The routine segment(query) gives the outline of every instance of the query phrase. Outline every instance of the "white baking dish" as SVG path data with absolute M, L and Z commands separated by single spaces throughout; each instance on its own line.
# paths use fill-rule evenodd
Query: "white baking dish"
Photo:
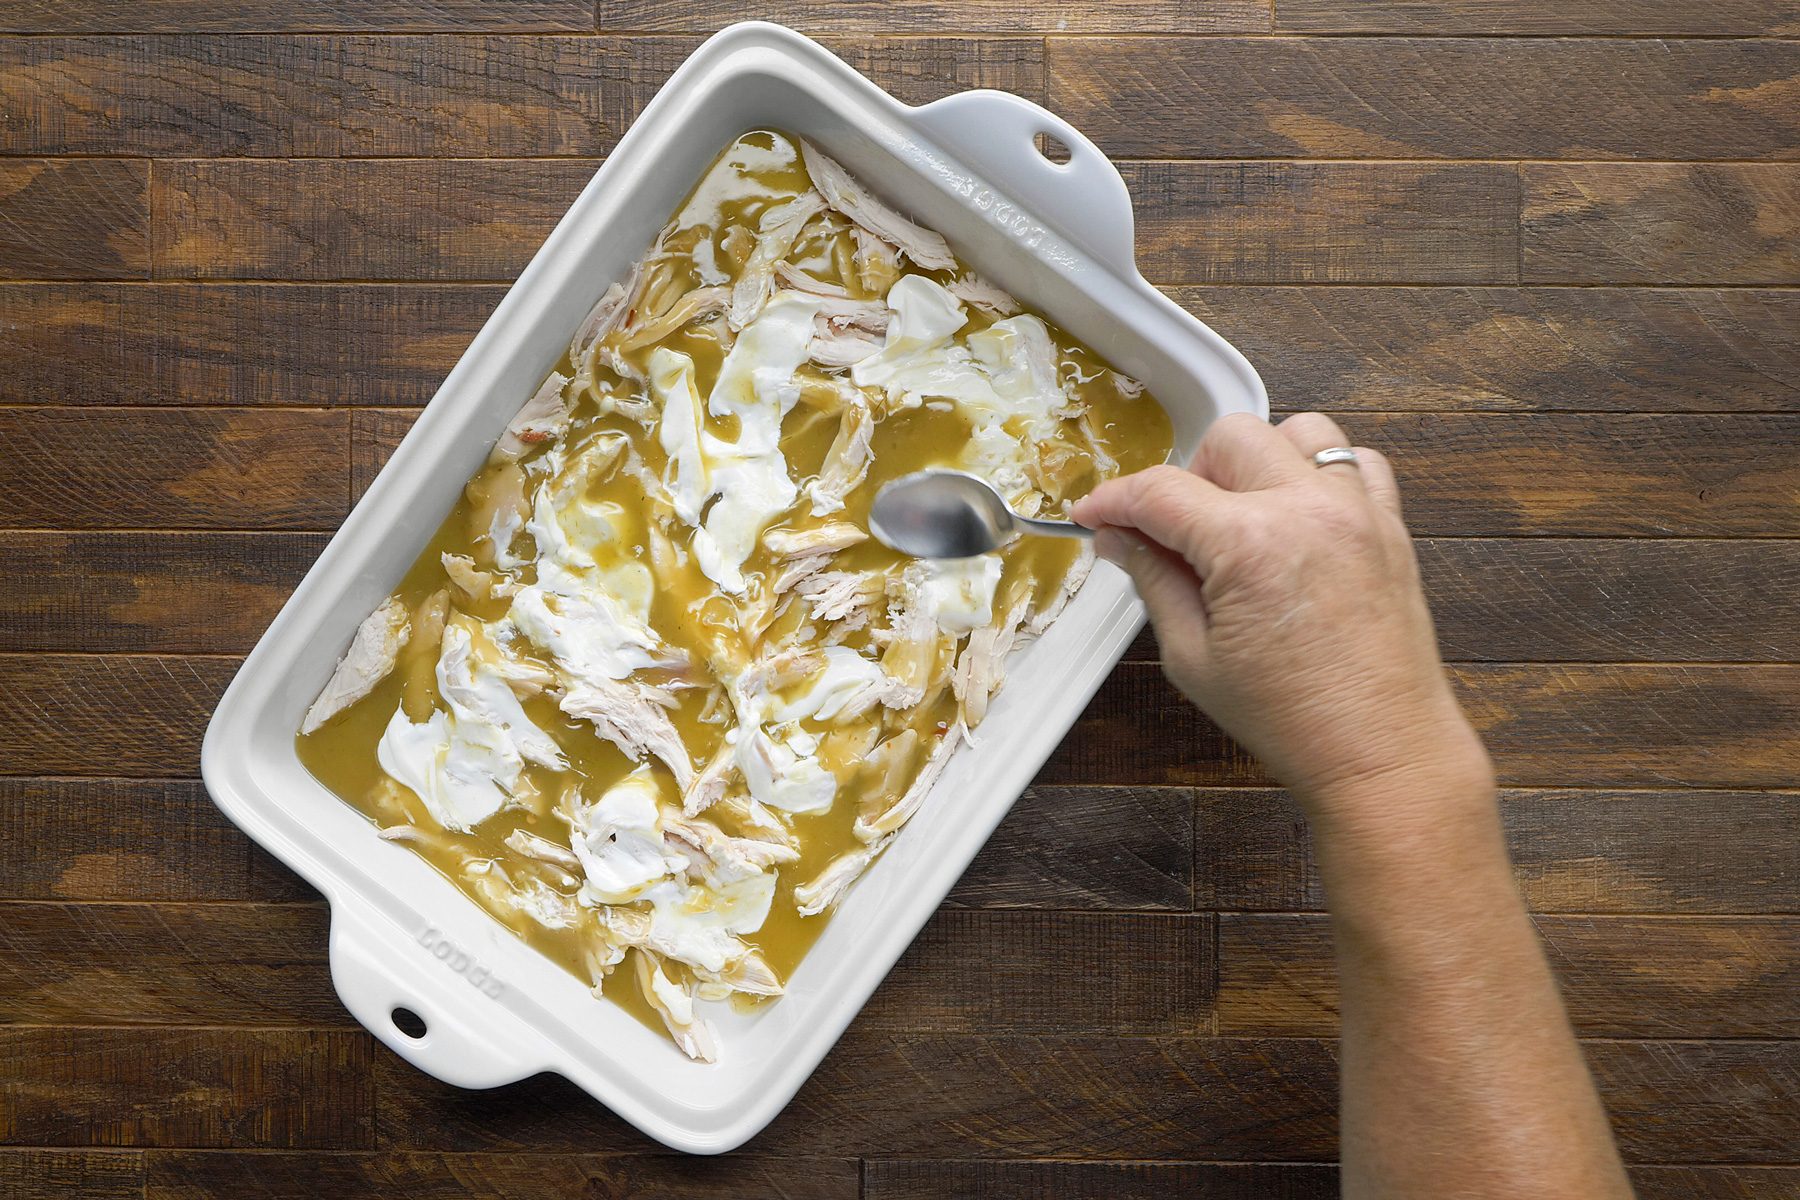
M 1047 634 L 1017 657 L 973 747 L 957 754 L 916 818 L 849 896 L 778 1002 L 753 1015 L 719 1011 L 720 1062 L 699 1065 L 518 940 L 409 850 L 381 840 L 367 820 L 315 781 L 298 762 L 292 741 L 300 719 L 360 620 L 387 595 L 422 549 L 521 401 L 553 364 L 597 296 L 637 258 L 726 142 L 747 129 L 775 126 L 813 138 L 879 193 L 950 239 L 965 260 L 1150 386 L 1173 416 L 1177 454 L 1186 459 L 1212 417 L 1231 410 L 1267 414 L 1264 388 L 1243 356 L 1148 285 L 1134 267 L 1130 200 L 1118 172 L 1084 137 L 1036 105 L 1002 92 L 969 92 L 914 109 L 895 101 L 815 43 L 779 26 L 759 23 L 731 27 L 699 47 L 652 102 L 560 222 L 238 673 L 216 711 L 203 744 L 202 771 L 213 798 L 236 824 L 322 891 L 331 904 L 330 964 L 347 1008 L 384 1043 L 423 1071 L 461 1087 L 491 1087 L 547 1070 L 566 1076 L 652 1137 L 686 1152 L 724 1152 L 755 1134 L 785 1105 L 850 1022 L 1078 716 L 1141 625 L 1141 612 L 1123 575 L 1102 565 Z M 1052 164 L 1033 148 L 1039 132 L 1059 138 L 1073 153 L 1067 165 Z M 393 1024 L 397 1006 L 420 1013 L 428 1032 L 413 1040 Z

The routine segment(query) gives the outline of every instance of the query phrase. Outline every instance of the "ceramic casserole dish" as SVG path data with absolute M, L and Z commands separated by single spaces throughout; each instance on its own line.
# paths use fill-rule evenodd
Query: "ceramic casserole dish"
M 758 23 L 729 28 L 700 46 L 653 100 L 558 224 L 247 660 L 220 702 L 203 743 L 202 770 L 213 799 L 233 822 L 323 892 L 331 907 L 329 960 L 335 985 L 348 1010 L 382 1042 L 424 1072 L 464 1088 L 495 1087 L 545 1070 L 565 1076 L 652 1137 L 686 1152 L 715 1153 L 740 1145 L 774 1118 L 839 1037 L 1076 719 L 1140 627 L 1143 615 L 1124 575 L 1102 563 L 1046 634 L 1016 655 L 974 746 L 957 752 L 911 824 L 848 895 L 776 1004 L 714 1017 L 726 1050 L 717 1064 L 698 1063 L 516 938 L 410 850 L 380 839 L 372 823 L 310 776 L 295 754 L 294 731 L 362 618 L 386 597 L 431 537 L 525 396 L 554 364 L 598 296 L 630 267 L 728 141 L 753 128 L 780 128 L 812 139 L 886 200 L 946 237 L 968 263 L 1149 387 L 1171 413 L 1176 457 L 1186 460 L 1211 419 L 1233 410 L 1267 415 L 1266 394 L 1253 369 L 1233 347 L 1144 282 L 1134 264 L 1131 202 L 1119 173 L 1088 140 L 1040 107 L 1005 93 L 976 90 L 913 109 L 891 98 L 818 45 L 782 27 Z M 1059 166 L 1034 147 L 1038 133 L 1056 137 L 1072 154 Z M 394 1023 L 402 1007 L 424 1018 L 424 1034 L 413 1038 Z

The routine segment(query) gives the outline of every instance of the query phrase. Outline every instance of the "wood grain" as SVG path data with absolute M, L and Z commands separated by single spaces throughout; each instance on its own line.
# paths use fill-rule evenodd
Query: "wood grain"
M 1531 909 L 1549 913 L 1800 914 L 1800 874 L 1787 851 L 1800 800 L 1791 795 L 1709 791 L 1502 790 L 1500 809 L 1516 879 Z M 1196 794 L 1196 903 L 1199 908 L 1322 911 L 1324 902 L 1309 834 L 1298 806 L 1280 792 L 1220 790 Z
M 105 779 L 0 779 L 0 900 L 92 900 L 175 901 L 316 899 L 315 892 L 228 822 L 198 781 Z
M 345 1200 L 403 1195 L 436 1198 L 470 1196 L 540 1200 L 702 1200 L 725 1196 L 745 1200 L 852 1200 L 860 1194 L 860 1166 L 855 1160 L 734 1154 L 714 1157 L 661 1154 L 501 1154 L 455 1155 L 411 1152 L 327 1154 L 158 1151 L 146 1155 L 148 1200 L 310 1200 L 323 1195 Z
M 1512 168 L 1497 164 L 1213 162 L 1139 162 L 1120 165 L 1137 207 L 1137 262 L 1154 283 L 1511 283 L 1518 280 L 1519 180 Z
M 1790 664 L 1714 666 L 1463 664 L 1449 668 L 1451 680 L 1494 759 L 1501 783 L 1518 786 L 1784 788 L 1792 785 L 1792 764 L 1800 753 L 1800 669 Z M 1256 763 L 1205 719 L 1150 664 L 1126 663 L 1117 668 L 1037 778 L 1038 785 L 1136 784 L 1257 785 L 1269 782 Z
M 1771 917 L 1539 917 L 1534 922 L 1562 991 L 1568 1014 L 1579 1035 L 1609 1037 L 1794 1038 L 1800 1031 L 1800 919 Z M 1299 915 L 1225 914 L 1219 918 L 1217 1013 L 1220 1033 L 1259 1036 L 1336 1036 L 1338 996 L 1328 917 Z
M 1498 414 L 1360 414 L 1340 421 L 1352 439 L 1388 453 L 1401 484 L 1406 521 L 1416 536 L 1553 535 L 1667 537 L 1793 536 L 1800 533 L 1800 463 L 1790 451 L 1800 440 L 1800 415 Z
M 1187 789 L 1119 787 L 1031 788 L 1020 798 L 947 899 L 947 905 L 974 908 L 1035 908 L 1130 910 L 1183 910 L 1190 907 L 1192 891 L 1193 810 Z
M 365 1034 L 342 1031 L 0 1027 L 0 1142 L 9 1145 L 242 1147 L 351 1149 L 369 1147 L 374 1131 L 372 1056 L 377 1044 Z
M 1800 412 L 1800 353 L 1790 332 L 1800 324 L 1800 292 L 1741 289 L 1278 287 L 1184 287 L 1170 290 L 1172 297 L 1226 337 L 1258 367 L 1276 404 L 1287 409 L 1444 411 Z
M 144 0 L 125 7 L 102 0 L 19 0 L 0 11 L 0 32 L 45 33 L 140 33 L 217 31 L 256 32 L 280 30 L 508 30 L 516 32 L 591 29 L 593 16 L 591 0 L 361 0 L 328 0 L 324 3 L 295 0 L 237 0 L 225 5 L 212 0 Z
M 1520 239 L 1522 281 L 1532 283 L 1601 283 L 1791 285 L 1800 283 L 1800 167 L 1778 164 L 1527 164 L 1519 167 L 1524 189 Z
M 114 160 L 0 160 L 0 279 L 122 279 L 147 277 L 150 265 L 149 207 L 150 171 L 145 162 Z
M 699 40 L 695 38 L 612 38 L 588 36 L 204 36 L 15 39 L 0 42 L 0 89 L 34 120 L 0 127 L 0 154 L 146 154 L 188 157 L 522 157 L 596 155 L 608 150 Z M 1044 88 L 1042 40 L 907 38 L 851 41 L 834 47 L 858 68 L 911 104 L 952 92 L 983 86 L 1038 97 Z
M 239 664 L 235 659 L 129 655 L 0 655 L 0 773 L 12 775 L 79 775 L 165 778 L 196 776 L 201 738 L 212 711 Z
M 0 1023 L 59 1025 L 160 1025 L 354 1027 L 355 1023 L 334 993 L 327 964 L 327 911 L 322 904 L 6 904 L 0 907 Z
M 1202 1034 L 1212 1032 L 1213 916 L 1073 913 L 1033 911 L 982 912 L 945 910 L 930 921 L 858 1019 L 864 1029 L 945 1033 L 1108 1033 L 1124 1035 Z
M 1800 44 L 1768 41 L 1714 41 L 1514 39 L 1203 39 L 1123 37 L 1048 40 L 1049 105 L 1112 155 L 1215 158 L 1542 159 L 1795 159 L 1800 150 Z M 1446 119 L 1448 114 L 1472 114 L 1481 119 Z
M 366 410 L 353 414 L 350 451 L 352 503 L 360 499 L 416 420 L 417 412 L 389 410 Z
M 427 402 L 504 294 L 501 288 L 449 286 L 320 286 L 205 284 L 0 284 L 0 311 L 31 312 L 32 320 L 7 324 L 8 337 L 0 340 L 0 402 L 44 405 L 417 406 Z
M 853 3 L 821 4 L 806 0 L 773 0 L 755 10 L 758 19 L 779 22 L 809 34 L 858 34 L 904 32 L 1029 33 L 1110 31 L 1124 29 L 1172 33 L 1265 32 L 1271 27 L 1272 0 L 1118 0 L 1103 6 L 1058 0 L 1030 6 L 1010 5 L 1001 0 L 890 0 L 877 6 Z M 741 10 L 713 0 L 674 6 L 653 0 L 598 0 L 598 16 L 602 31 L 709 32 L 743 18 Z
M 373 161 L 327 160 L 178 160 L 158 169 L 154 182 L 156 275 L 160 278 L 506 280 L 521 269 L 598 166 L 591 160 L 469 161 Z
M 1633 1168 L 1628 1173 L 1639 1200 L 1782 1200 L 1800 1192 L 1800 1169 L 1774 1167 L 1704 1167 L 1659 1166 Z
M 1479 4 L 1460 0 L 1281 0 L 1276 23 L 1278 29 L 1292 32 L 1462 35 L 1481 34 L 1552 35 L 1715 36 L 1800 35 L 1800 5 L 1793 0 L 1716 0 L 1703 6 L 1667 3 L 1662 0 L 1480 0 Z
M 1800 633 L 1784 601 L 1800 584 L 1800 544 L 1790 540 L 1603 539 L 1591 538 L 1418 538 L 1414 543 L 1442 654 L 1451 661 L 1790 662 L 1800 655 Z M 1160 654 L 1153 631 L 1146 628 L 1126 654 L 1133 661 L 1157 661 Z
M 0 532 L 0 558 L 13 565 L 15 586 L 0 590 L 0 644 L 9 650 L 243 653 L 250 649 L 328 541 L 319 534 L 239 533 L 126 533 Z
M 0 1150 L 0 1193 L 14 1200 L 113 1200 L 142 1194 L 146 1172 L 141 1152 L 94 1150 Z
M 944 1197 L 981 1197 L 985 1200 L 1166 1200 L 1170 1197 L 1196 1197 L 1205 1200 L 1335 1200 L 1339 1195 L 1337 1170 L 1333 1166 L 1282 1164 L 1007 1162 L 872 1159 L 866 1165 L 864 1200 L 940 1200 Z
M 1335 1153 L 1336 1045 L 1311 1039 L 998 1037 L 885 1034 L 853 1027 L 785 1112 L 750 1147 L 755 1153 L 922 1159 L 1078 1158 L 1087 1160 L 1324 1162 Z M 1621 1041 L 1588 1043 L 1584 1048 L 1628 1161 L 1787 1165 L 1800 1157 L 1800 1070 L 1789 1044 L 1776 1042 Z M 586 1151 L 598 1146 L 630 1148 L 648 1144 L 565 1082 L 547 1076 L 487 1093 L 469 1093 L 423 1078 L 390 1055 L 375 1059 L 378 1137 L 384 1147 L 470 1151 Z
M 211 528 L 318 529 L 333 527 L 347 513 L 349 414 L 310 411 L 0 408 L 0 508 L 6 524 L 18 528 Z

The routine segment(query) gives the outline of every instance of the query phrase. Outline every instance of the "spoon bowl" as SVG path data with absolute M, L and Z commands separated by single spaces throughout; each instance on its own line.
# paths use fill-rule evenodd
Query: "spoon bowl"
M 990 483 L 968 472 L 936 468 L 908 474 L 881 486 L 872 504 L 869 520 L 870 531 L 884 546 L 918 558 L 952 559 L 972 557 L 996 550 L 1021 532 L 1054 536 L 1091 537 L 1091 531 L 1074 523 L 1024 517 L 1013 511 Z

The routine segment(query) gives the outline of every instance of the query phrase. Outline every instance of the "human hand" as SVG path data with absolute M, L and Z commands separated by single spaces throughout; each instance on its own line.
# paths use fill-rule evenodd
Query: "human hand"
M 1156 628 L 1165 671 L 1178 688 L 1268 767 L 1315 816 L 1390 790 L 1385 785 L 1411 779 L 1470 778 L 1490 771 L 1484 751 L 1451 692 L 1440 659 L 1392 469 L 1378 451 L 1357 447 L 1359 465 L 1313 466 L 1314 452 L 1351 443 L 1333 420 L 1307 412 L 1273 427 L 1245 413 L 1222 417 L 1206 433 L 1190 471 L 1166 465 L 1105 483 L 1073 507 L 1074 520 L 1097 530 L 1096 550 L 1129 572 Z

